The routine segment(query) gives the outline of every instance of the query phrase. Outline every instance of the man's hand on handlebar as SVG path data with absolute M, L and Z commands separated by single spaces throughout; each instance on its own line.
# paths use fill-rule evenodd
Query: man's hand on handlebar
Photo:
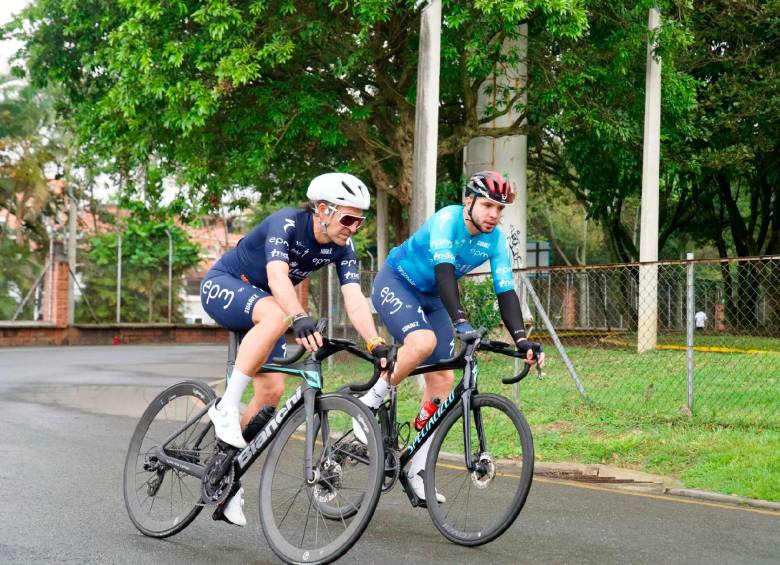
M 378 336 L 367 342 L 367 347 L 372 356 L 380 362 L 380 367 L 386 370 L 385 373 L 392 371 L 394 362 L 394 355 L 391 356 L 391 350 L 392 346 L 386 344 L 384 340 Z M 390 375 L 384 374 L 387 378 Z
M 294 317 L 292 323 L 293 333 L 295 334 L 297 343 L 305 348 L 309 352 L 313 352 L 319 349 L 323 344 L 323 340 L 321 335 L 317 329 L 316 323 L 308 314 L 301 312 Z
M 516 342 L 517 348 L 520 353 L 526 355 L 524 360 L 528 365 L 532 365 L 538 362 L 539 368 L 543 368 L 545 361 L 545 355 L 542 347 L 540 343 L 530 341 L 524 338 L 522 338 Z

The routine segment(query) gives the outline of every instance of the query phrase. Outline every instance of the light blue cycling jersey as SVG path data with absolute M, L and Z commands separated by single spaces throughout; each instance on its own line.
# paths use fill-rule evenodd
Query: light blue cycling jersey
M 429 293 L 435 292 L 436 286 L 434 267 L 440 263 L 454 264 L 456 278 L 460 278 L 480 265 L 486 260 L 490 261 L 493 283 L 496 294 L 513 289 L 511 254 L 504 234 L 497 226 L 491 233 L 479 233 L 473 236 L 468 232 L 463 216 L 463 205 L 452 205 L 441 209 L 432 216 L 408 239 L 401 245 L 391 250 L 386 263 L 415 288 L 422 292 Z

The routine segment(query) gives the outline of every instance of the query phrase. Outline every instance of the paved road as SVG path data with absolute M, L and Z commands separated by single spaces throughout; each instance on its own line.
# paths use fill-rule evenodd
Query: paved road
M 187 530 L 167 540 L 146 539 L 134 529 L 125 512 L 121 485 L 124 454 L 135 424 L 134 416 L 161 388 L 185 377 L 218 378 L 223 372 L 224 350 L 216 347 L 185 346 L 171 347 L 128 346 L 18 349 L 0 349 L 0 519 L 0 563 L 180 563 L 188 565 L 218 563 L 263 563 L 276 561 L 262 536 L 257 515 L 257 471 L 246 481 L 248 526 L 242 529 L 213 521 L 205 511 Z M 343 562 L 380 563 L 676 563 L 780 563 L 780 514 L 667 497 L 635 494 L 537 478 L 525 509 L 514 526 L 500 540 L 479 549 L 465 549 L 446 542 L 431 525 L 426 511 L 411 509 L 399 488 L 384 497 L 367 532 Z

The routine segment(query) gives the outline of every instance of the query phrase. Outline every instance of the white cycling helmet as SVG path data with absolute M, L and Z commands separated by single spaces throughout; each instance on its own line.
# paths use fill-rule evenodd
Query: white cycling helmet
M 370 206 L 370 194 L 364 183 L 355 176 L 344 173 L 327 173 L 315 177 L 311 182 L 307 191 L 307 197 L 311 202 L 325 201 L 335 205 L 342 205 L 367 210 Z

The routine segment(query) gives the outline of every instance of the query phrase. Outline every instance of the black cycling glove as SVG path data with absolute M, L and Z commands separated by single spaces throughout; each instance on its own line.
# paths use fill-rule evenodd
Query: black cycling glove
M 524 357 L 527 356 L 527 351 L 532 350 L 534 354 L 532 359 L 538 359 L 540 355 L 543 351 L 543 348 L 541 344 L 537 342 L 533 342 L 526 339 L 522 339 L 516 343 L 517 349 Z
M 310 336 L 313 336 L 317 331 L 316 323 L 310 316 L 303 314 L 293 320 L 293 332 L 297 338 L 305 340 Z

